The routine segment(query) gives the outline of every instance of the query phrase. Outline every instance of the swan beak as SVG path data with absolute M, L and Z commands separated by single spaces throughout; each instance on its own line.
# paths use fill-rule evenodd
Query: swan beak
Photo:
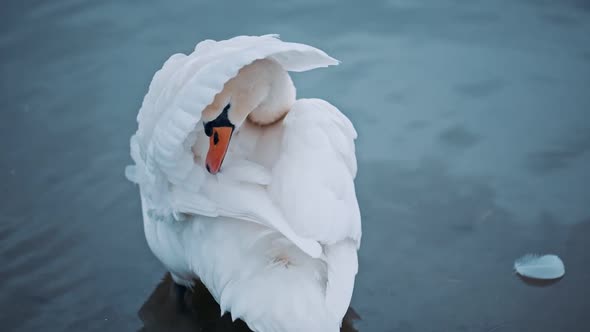
M 206 159 L 206 167 L 210 174 L 214 174 L 218 173 L 220 169 L 227 151 L 229 144 L 233 131 L 233 127 L 212 127 L 212 134 L 210 137 L 210 141 L 209 148 Z

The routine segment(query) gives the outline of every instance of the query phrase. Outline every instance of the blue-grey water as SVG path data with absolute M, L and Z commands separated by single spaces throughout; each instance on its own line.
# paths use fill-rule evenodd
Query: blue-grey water
M 226 39 L 236 35 L 279 33 L 284 40 L 313 44 L 342 61 L 341 66 L 294 75 L 300 97 L 324 97 L 349 116 L 359 132 L 357 190 L 363 216 L 363 241 L 360 253 L 360 269 L 351 306 L 363 319 L 355 323 L 359 331 L 590 331 L 590 115 L 590 1 L 513 0 L 265 1 L 243 1 L 3 0 L 0 11 L 0 331 L 76 331 L 199 330 L 199 319 L 166 318 L 166 305 L 152 296 L 165 272 L 144 241 L 137 187 L 126 181 L 122 172 L 129 162 L 128 139 L 136 129 L 135 117 L 152 76 L 170 54 L 189 51 L 202 39 Z M 541 288 L 525 283 L 513 274 L 513 260 L 526 253 L 557 253 L 564 261 L 567 273 L 561 281 Z M 210 330 L 233 331 L 234 327 L 226 322 Z

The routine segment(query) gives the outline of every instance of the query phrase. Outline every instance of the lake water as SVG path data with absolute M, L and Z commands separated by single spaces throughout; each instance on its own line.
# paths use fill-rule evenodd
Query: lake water
M 359 133 L 357 190 L 363 216 L 363 238 L 358 276 L 352 306 L 363 319 L 355 323 L 359 331 L 589 331 L 590 228 L 590 2 L 582 0 L 468 0 L 313 1 L 257 1 L 255 6 L 246 2 L 162 1 L 4 0 L 0 7 L 0 330 L 6 331 L 110 331 L 169 330 L 165 306 L 149 300 L 166 272 L 149 250 L 143 235 L 138 189 L 123 177 L 124 167 L 130 163 L 128 140 L 136 129 L 135 117 L 152 76 L 170 54 L 190 51 L 200 39 L 226 39 L 236 35 L 279 33 L 283 39 L 317 46 L 341 61 L 341 66 L 293 75 L 300 97 L 320 97 L 333 103 L 351 118 Z M 566 277 L 554 284 L 539 288 L 523 282 L 512 271 L 513 260 L 526 253 L 556 253 L 565 261 Z M 200 319 L 191 319 L 182 328 L 198 330 Z M 218 324 L 213 331 L 234 331 L 235 325 Z

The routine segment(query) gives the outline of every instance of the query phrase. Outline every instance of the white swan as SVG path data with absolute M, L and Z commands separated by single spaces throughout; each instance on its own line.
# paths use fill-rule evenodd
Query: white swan
M 306 45 L 283 42 L 273 35 L 256 37 L 242 36 L 219 42 L 208 40 L 199 43 L 191 55 L 174 54 L 155 75 L 138 115 L 138 130 L 131 140 L 131 154 L 136 164 L 126 170 L 127 178 L 140 185 L 145 233 L 149 247 L 171 273 L 176 283 L 189 287 L 198 277 L 219 303 L 223 312 L 230 312 L 233 319 L 243 319 L 253 331 L 263 332 L 302 331 L 337 331 L 350 302 L 357 270 L 357 253 L 361 236 L 361 220 L 353 181 L 356 174 L 355 141 L 356 133 L 350 121 L 332 105 L 320 99 L 295 99 L 295 89 L 287 71 L 302 71 L 337 64 L 335 60 L 319 50 Z

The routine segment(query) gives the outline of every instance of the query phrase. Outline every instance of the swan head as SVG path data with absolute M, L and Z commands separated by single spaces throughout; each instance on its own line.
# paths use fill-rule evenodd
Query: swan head
M 221 91 L 214 98 L 213 102 L 203 110 L 202 117 L 205 133 L 209 138 L 209 147 L 206 158 L 206 168 L 212 174 L 216 174 L 220 170 L 232 137 L 246 120 L 259 126 L 268 126 L 280 121 L 288 112 L 295 101 L 295 88 L 291 79 L 286 70 L 276 61 L 269 58 L 257 60 L 239 70 L 237 75 L 226 83 Z

